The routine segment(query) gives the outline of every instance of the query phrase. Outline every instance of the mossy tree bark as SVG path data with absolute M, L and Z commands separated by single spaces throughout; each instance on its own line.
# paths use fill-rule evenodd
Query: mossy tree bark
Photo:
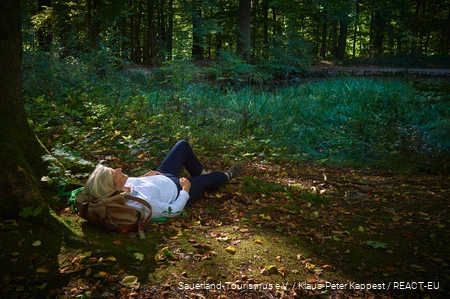
M 21 23 L 20 0 L 0 0 L 0 68 L 2 75 L 0 81 L 0 188 L 2 192 L 0 196 L 0 217 L 15 217 L 25 207 L 37 207 L 43 203 L 39 188 L 39 179 L 46 171 L 41 158 L 45 150 L 29 126 L 25 111 L 21 90 L 21 72 L 22 54 Z

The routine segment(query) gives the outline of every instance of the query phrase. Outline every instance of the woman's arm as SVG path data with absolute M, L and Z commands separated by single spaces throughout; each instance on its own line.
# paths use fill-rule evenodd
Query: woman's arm
M 186 204 L 190 197 L 188 192 L 184 190 L 181 190 L 179 194 L 177 199 L 173 202 L 171 204 L 159 202 L 157 204 L 162 212 L 162 217 L 172 217 L 179 216 L 183 210 Z
M 150 171 L 145 174 L 140 177 L 152 176 L 156 175 L 160 175 L 164 174 L 158 171 Z
M 179 179 L 179 181 L 182 188 L 176 200 L 170 204 L 164 204 L 167 205 L 165 211 L 167 211 L 167 216 L 165 217 L 171 217 L 178 216 L 183 210 L 186 204 L 190 197 L 189 192 L 191 184 L 189 180 L 183 177 Z

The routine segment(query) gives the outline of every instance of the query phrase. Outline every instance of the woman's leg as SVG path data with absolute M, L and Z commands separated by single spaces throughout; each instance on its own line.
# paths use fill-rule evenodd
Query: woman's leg
M 191 187 L 189 192 L 190 198 L 188 201 L 187 205 L 192 205 L 199 197 L 203 195 L 205 191 L 215 190 L 227 183 L 229 181 L 229 177 L 225 173 L 221 172 L 212 172 L 207 174 L 188 178 L 191 183 Z
M 161 163 L 157 168 L 157 170 L 165 174 L 170 174 L 176 177 L 178 177 L 183 167 L 185 167 L 189 174 L 194 177 L 200 175 L 203 170 L 203 166 L 193 152 L 192 148 L 188 142 L 184 140 L 180 140 L 171 150 Z

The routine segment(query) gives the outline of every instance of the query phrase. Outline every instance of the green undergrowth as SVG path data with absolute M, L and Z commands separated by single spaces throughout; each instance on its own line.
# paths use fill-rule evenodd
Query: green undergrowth
M 128 172 L 133 175 L 154 167 L 172 145 L 179 139 L 188 139 L 197 151 L 209 156 L 219 156 L 225 161 L 241 160 L 292 161 L 315 161 L 331 165 L 356 165 L 362 167 L 380 167 L 398 171 L 446 172 L 449 168 L 450 130 L 448 90 L 435 83 L 414 84 L 410 82 L 390 79 L 346 78 L 329 79 L 317 82 L 299 81 L 298 85 L 279 87 L 258 85 L 223 88 L 197 74 L 198 70 L 189 62 L 174 62 L 157 72 L 147 72 L 127 68 L 116 61 L 111 61 L 101 55 L 88 58 L 76 57 L 61 59 L 47 55 L 26 54 L 24 66 L 24 94 L 30 123 L 42 142 L 51 150 L 53 158 L 64 160 L 67 169 L 50 169 L 50 179 L 64 176 L 81 181 L 99 160 L 116 165 L 131 165 Z M 164 71 L 170 70 L 170 82 L 158 73 Z M 96 59 L 104 59 L 107 63 L 99 69 Z

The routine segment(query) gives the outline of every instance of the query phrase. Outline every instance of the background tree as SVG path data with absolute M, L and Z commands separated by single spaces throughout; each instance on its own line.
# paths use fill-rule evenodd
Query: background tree
M 0 204 L 2 208 L 0 214 L 5 217 L 13 217 L 25 207 L 38 207 L 42 201 L 39 191 L 39 185 L 38 180 L 46 171 L 40 157 L 45 154 L 45 150 L 38 140 L 28 124 L 21 92 L 21 77 L 22 47 L 20 1 L 16 0 L 2 0 L 0 4 L 0 55 L 0 69 L 5 76 L 0 81 L 0 163 L 0 187 L 2 191 L 0 198 Z
M 42 50 L 46 51 L 50 50 L 50 46 L 52 42 L 52 37 L 51 24 L 49 20 L 50 20 L 46 15 L 48 9 L 51 8 L 51 0 L 39 0 L 38 6 L 39 12 L 38 16 L 39 15 L 43 16 L 44 17 L 40 19 L 40 24 L 39 24 L 37 32 L 38 32 L 38 36 L 39 48 Z
M 154 56 L 155 55 L 154 50 L 155 52 L 154 44 L 155 40 L 154 31 L 154 1 L 152 0 L 147 0 L 147 22 L 146 35 L 144 51 L 144 62 L 145 64 L 149 64 L 153 62 Z
M 238 1 L 222 0 L 195 1 L 185 0 L 107 0 L 80 0 L 74 1 L 52 0 L 24 0 L 26 8 L 23 12 L 24 20 L 30 19 L 34 22 L 24 21 L 26 46 L 32 49 L 50 49 L 51 45 L 56 52 L 65 55 L 87 53 L 92 50 L 104 49 L 122 58 L 126 58 L 137 63 L 158 63 L 176 58 L 200 60 L 205 58 L 214 59 L 218 53 L 225 51 L 237 54 L 249 61 L 251 53 L 252 63 L 272 59 L 280 49 L 287 50 L 290 43 L 304 42 L 305 50 L 309 44 L 314 45 L 309 54 L 316 58 L 328 59 L 363 58 L 401 54 L 449 55 L 450 38 L 450 7 L 447 0 L 356 0 L 334 1 L 312 0 L 299 1 L 289 0 L 242 0 Z M 295 36 L 297 40 L 287 39 L 287 35 Z
M 251 6 L 251 0 L 239 0 L 238 21 L 237 44 L 236 49 L 238 54 L 242 56 L 242 58 L 249 62 L 250 59 L 250 39 L 251 35 L 250 30 Z
M 195 60 L 203 60 L 204 56 L 204 36 L 202 22 L 203 24 L 203 19 L 202 6 L 201 8 L 202 1 L 195 0 L 191 1 L 192 9 L 191 7 L 192 17 L 192 34 L 193 38 L 192 45 L 192 58 Z

